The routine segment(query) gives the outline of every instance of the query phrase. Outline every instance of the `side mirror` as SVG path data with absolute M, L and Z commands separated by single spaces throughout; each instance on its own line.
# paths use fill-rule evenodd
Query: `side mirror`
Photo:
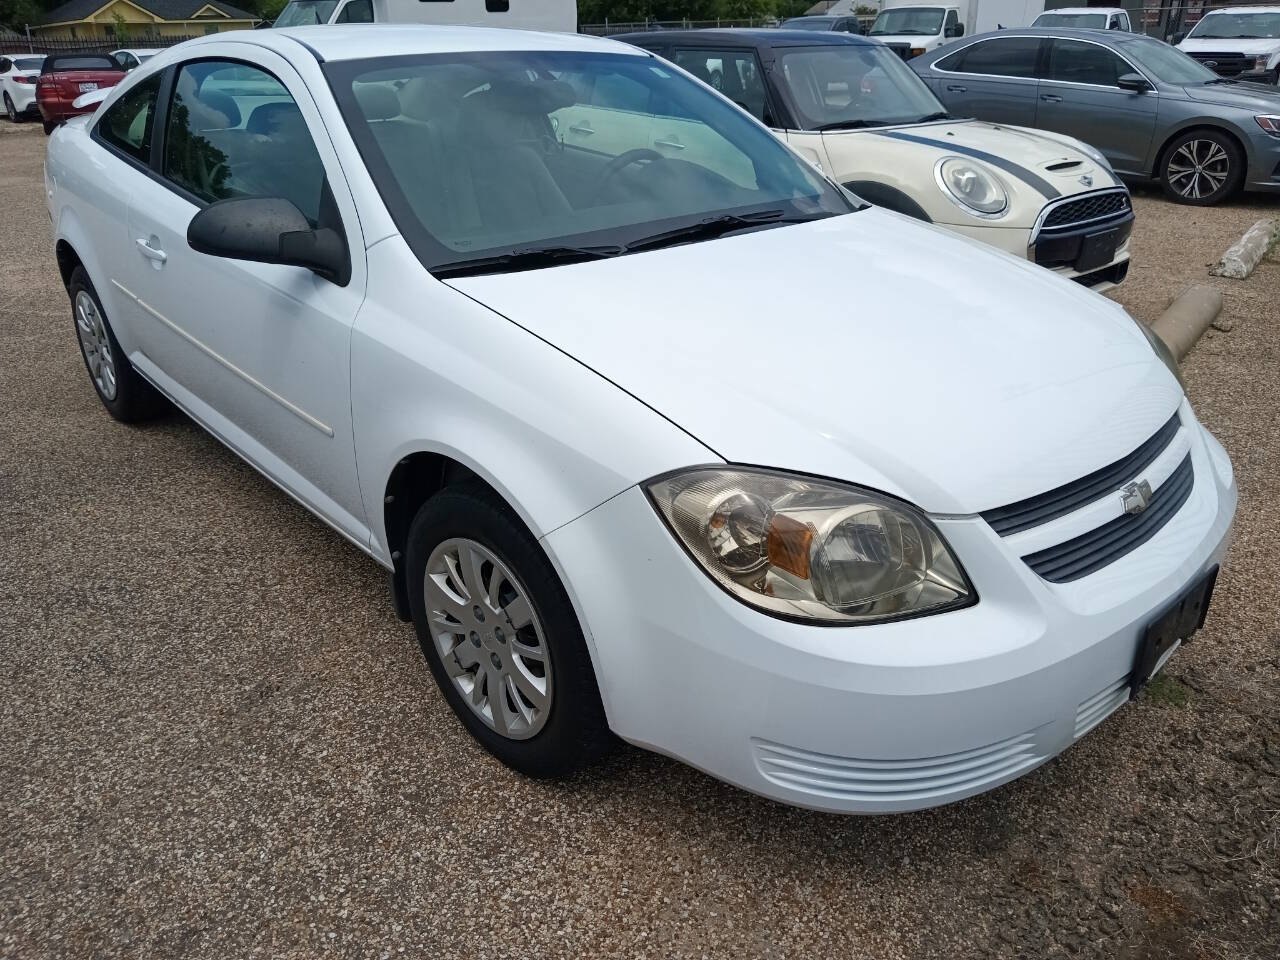
M 1173 34 L 1170 42 L 1173 46 L 1179 44 L 1186 38 L 1186 32 L 1180 32 Z
M 1130 72 L 1122 75 L 1118 77 L 1116 82 L 1118 87 L 1125 90 L 1136 93 L 1141 93 L 1146 92 L 1152 89 L 1151 85 L 1145 78 L 1138 74 Z
M 964 36 L 964 28 L 962 24 L 953 24 L 945 28 L 945 36 L 948 38 L 958 38 Z
M 350 280 L 350 260 L 344 236 L 339 231 L 329 228 L 314 229 L 294 204 L 284 198 L 240 198 L 218 201 L 201 210 L 189 223 L 186 240 L 193 250 L 207 255 L 258 262 L 303 267 L 341 286 L 345 286 Z

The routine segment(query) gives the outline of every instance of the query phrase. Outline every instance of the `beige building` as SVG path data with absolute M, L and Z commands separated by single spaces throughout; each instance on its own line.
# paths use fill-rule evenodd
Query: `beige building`
M 124 46 L 131 37 L 162 36 L 182 37 L 202 35 L 228 30 L 252 28 L 260 20 L 251 13 L 219 0 L 71 0 L 49 12 L 40 23 L 32 26 L 32 33 L 42 38 L 99 39 Z

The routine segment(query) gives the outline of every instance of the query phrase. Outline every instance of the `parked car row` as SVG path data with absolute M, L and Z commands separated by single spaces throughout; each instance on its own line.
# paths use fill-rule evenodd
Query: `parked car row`
M 306 27 L 199 38 L 157 55 L 104 92 L 95 115 L 68 120 L 50 138 L 45 180 L 57 259 L 89 381 L 110 416 L 133 423 L 176 405 L 388 571 L 397 614 L 412 622 L 441 694 L 477 741 L 516 771 L 558 776 L 603 754 L 615 735 L 782 802 L 840 812 L 886 812 L 932 806 L 984 791 L 1033 769 L 1081 738 L 1144 686 L 1203 622 L 1230 532 L 1237 491 L 1227 453 L 1197 421 L 1167 348 L 1116 304 L 1031 263 L 859 199 L 831 177 L 874 178 L 854 154 L 895 147 L 902 190 L 927 216 L 1008 247 L 1042 246 L 1078 197 L 1123 200 L 1122 223 L 1084 230 L 1069 266 L 1079 274 L 1122 261 L 1129 200 L 1101 157 L 1067 137 L 944 120 L 930 91 L 890 50 L 850 36 L 781 31 L 728 45 L 648 35 L 657 52 L 588 37 L 378 25 Z M 690 78 L 721 73 L 720 93 Z

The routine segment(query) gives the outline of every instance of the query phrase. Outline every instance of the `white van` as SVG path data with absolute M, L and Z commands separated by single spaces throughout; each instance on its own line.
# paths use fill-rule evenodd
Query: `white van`
M 922 55 L 958 38 L 999 29 L 1025 26 L 1044 9 L 1044 0 L 952 0 L 939 4 L 922 3 L 918 0 L 884 0 L 882 8 L 869 32 L 869 36 L 884 43 L 906 60 Z
M 577 0 L 290 0 L 273 23 L 274 28 L 333 23 L 362 23 L 377 22 L 481 26 L 577 33 Z

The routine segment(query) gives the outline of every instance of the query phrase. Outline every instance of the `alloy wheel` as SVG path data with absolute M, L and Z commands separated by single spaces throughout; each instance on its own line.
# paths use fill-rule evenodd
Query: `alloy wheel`
M 525 589 L 509 568 L 492 552 L 472 539 L 454 538 L 440 543 L 428 558 L 424 580 L 425 605 L 431 635 L 444 669 L 467 706 L 489 727 L 506 738 L 521 740 L 535 736 L 548 721 L 553 697 L 552 666 L 542 627 Z
M 93 298 L 85 290 L 79 290 L 75 300 L 75 318 L 78 336 L 88 369 L 99 392 L 108 401 L 113 401 L 116 397 L 118 387 L 114 357 L 110 340 L 104 321 Z
M 1231 175 L 1230 157 L 1221 144 L 1209 139 L 1195 139 L 1181 145 L 1169 159 L 1167 166 L 1168 181 L 1173 190 L 1181 196 L 1190 199 L 1203 199 L 1220 190 Z
M 15 123 L 18 121 L 18 116 L 13 102 L 7 93 L 5 94 L 4 101 L 7 115 L 10 122 Z

